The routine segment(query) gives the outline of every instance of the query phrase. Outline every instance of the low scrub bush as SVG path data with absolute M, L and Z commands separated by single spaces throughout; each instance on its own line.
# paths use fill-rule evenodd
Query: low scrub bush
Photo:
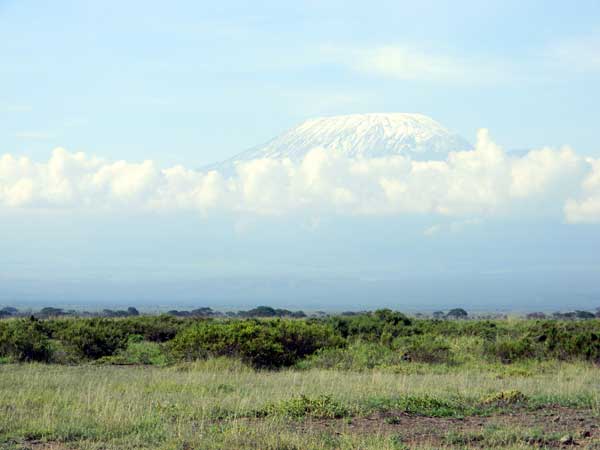
M 510 340 L 506 339 L 496 342 L 490 342 L 485 345 L 485 350 L 486 354 L 506 364 L 514 361 L 528 359 L 537 357 L 539 353 L 539 349 L 534 344 L 530 338 L 522 338 L 520 339 Z
M 410 333 L 412 321 L 402 313 L 386 309 L 382 309 L 371 313 L 367 313 L 349 316 L 334 316 L 327 321 L 336 333 L 345 338 L 349 338 L 358 339 L 366 341 L 388 341 L 396 337 Z
M 359 341 L 342 348 L 323 348 L 305 359 L 298 362 L 297 367 L 303 369 L 316 368 L 350 370 L 362 370 L 400 365 L 403 361 L 402 354 L 382 344 L 376 343 Z
M 529 399 L 521 392 L 517 390 L 508 390 L 506 391 L 501 391 L 487 396 L 482 399 L 482 404 L 486 405 L 501 406 L 507 406 L 512 405 L 525 404 Z
M 114 356 L 109 356 L 101 358 L 97 362 L 102 363 L 120 365 L 151 365 L 162 366 L 167 365 L 168 361 L 167 355 L 163 351 L 161 344 L 154 342 L 145 341 L 141 335 L 134 335 L 129 337 L 126 349 L 117 351 Z
M 127 344 L 127 333 L 117 324 L 115 320 L 107 319 L 78 319 L 63 321 L 63 327 L 54 331 L 54 336 L 62 341 L 64 345 L 80 357 L 84 359 L 97 359 L 102 357 L 114 355 L 117 350 L 124 349 Z
M 322 348 L 341 346 L 343 342 L 330 328 L 322 324 L 291 320 L 232 320 L 230 321 L 210 321 L 200 322 L 182 331 L 172 342 L 170 347 L 175 357 L 190 360 L 199 359 L 215 356 L 227 356 L 238 357 L 257 368 L 274 368 L 288 366 Z
M 234 358 L 256 368 L 275 368 L 288 366 L 333 368 L 355 370 L 390 367 L 403 371 L 412 370 L 419 364 L 405 364 L 411 362 L 422 364 L 476 364 L 481 360 L 506 363 L 546 360 L 550 361 L 577 360 L 600 363 L 600 320 L 459 320 L 411 319 L 398 312 L 383 309 L 375 311 L 320 318 L 276 319 L 177 317 L 172 315 L 93 318 L 66 316 L 37 319 L 6 318 L 0 320 L 0 359 L 14 361 L 43 361 L 68 364 L 107 358 L 114 363 L 149 364 L 162 364 L 218 357 Z
M 185 321 L 171 315 L 162 315 L 158 316 L 150 316 L 130 317 L 125 319 L 121 319 L 115 322 L 127 335 L 140 335 L 146 341 L 163 343 L 173 339 L 177 334 L 181 330 L 187 325 Z
M 463 400 L 458 398 L 450 399 L 444 399 L 424 394 L 426 395 L 409 395 L 393 398 L 370 398 L 364 407 L 369 411 L 394 412 L 401 412 L 414 415 L 419 415 L 431 417 L 460 417 L 473 412 L 474 408 Z
M 393 344 L 393 348 L 403 353 L 403 359 L 410 361 L 433 364 L 439 364 L 443 363 L 448 364 L 453 362 L 453 356 L 449 344 L 441 337 L 429 335 L 418 335 L 396 339 Z
M 488 342 L 485 347 L 486 354 L 506 363 L 520 360 L 533 359 L 583 360 L 600 363 L 600 321 L 591 320 L 583 322 L 537 321 L 522 333 L 521 337 L 500 339 L 495 342 Z
M 299 396 L 270 404 L 257 412 L 257 416 L 272 416 L 298 419 L 306 417 L 325 419 L 341 418 L 349 415 L 349 410 L 340 403 L 336 401 L 329 395 L 323 395 L 315 397 L 308 397 L 304 395 Z
M 51 348 L 50 343 L 44 323 L 38 320 L 33 319 L 21 319 L 4 321 L 0 323 L 0 356 L 21 362 L 34 361 L 48 362 L 51 358 Z
M 542 347 L 545 354 L 563 360 L 582 359 L 594 362 L 600 362 L 600 321 L 596 320 L 581 322 L 556 322 L 546 321 L 540 324 L 528 333 L 535 337 L 535 341 Z

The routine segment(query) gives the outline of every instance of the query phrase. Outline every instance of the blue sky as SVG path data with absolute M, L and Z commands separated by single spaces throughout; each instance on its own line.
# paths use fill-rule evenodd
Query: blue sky
M 183 164 L 196 167 L 224 158 L 258 144 L 309 117 L 353 112 L 390 111 L 425 113 L 473 141 L 477 128 L 488 127 L 499 143 L 510 149 L 569 144 L 582 154 L 600 155 L 596 131 L 600 100 L 600 4 L 595 1 L 520 1 L 480 2 L 476 1 L 364 2 L 340 1 L 258 2 L 60 1 L 47 2 L 0 0 L 0 48 L 3 60 L 0 68 L 0 149 L 45 160 L 54 146 L 101 155 L 112 159 L 153 160 L 162 165 Z M 388 63 L 376 67 L 372 59 L 383 53 Z
M 600 113 L 600 1 L 254 1 L 62 1 L 0 0 L 0 304 L 136 304 L 232 307 L 268 302 L 288 307 L 301 305 L 367 308 L 385 304 L 399 309 L 464 304 L 479 308 L 539 309 L 600 306 L 600 264 L 595 251 L 600 245 L 600 143 L 597 136 Z M 366 112 L 416 112 L 428 115 L 476 144 L 476 151 L 459 154 L 442 163 L 414 165 L 396 160 L 361 167 L 317 152 L 303 169 L 272 163 L 251 165 L 234 181 L 194 170 L 262 143 L 309 117 Z M 555 149 L 533 152 L 519 160 L 508 158 L 497 145 L 507 149 Z M 304 185 L 306 173 L 315 179 Z

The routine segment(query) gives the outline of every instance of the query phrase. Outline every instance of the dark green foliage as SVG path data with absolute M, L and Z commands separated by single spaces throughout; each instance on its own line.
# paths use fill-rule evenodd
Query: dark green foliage
M 66 315 L 65 311 L 64 310 L 60 308 L 50 307 L 43 307 L 36 315 L 39 317 L 57 317 Z
M 452 364 L 479 357 L 509 363 L 530 359 L 582 360 L 600 363 L 600 320 L 590 318 L 586 320 L 464 320 L 410 319 L 401 313 L 386 309 L 369 312 L 297 320 L 277 318 L 260 319 L 212 318 L 194 316 L 178 317 L 172 315 L 150 316 L 135 315 L 131 308 L 126 318 L 83 318 L 70 315 L 56 318 L 54 309 L 45 311 L 52 315 L 44 320 L 3 319 L 0 323 L 0 358 L 21 361 L 47 361 L 70 364 L 110 357 L 118 357 L 112 361 L 133 364 L 157 364 L 217 356 L 233 356 L 259 368 L 279 368 L 296 364 L 300 367 L 331 367 L 361 370 L 377 367 L 399 366 L 411 363 Z M 471 347 L 465 351 L 457 347 L 454 355 L 449 347 L 465 338 Z M 274 308 L 259 310 L 266 314 L 278 314 Z
M 290 366 L 300 359 L 313 353 L 320 348 L 339 346 L 344 342 L 333 333 L 331 329 L 325 325 L 303 321 L 277 320 L 260 321 L 256 320 L 234 320 L 225 322 L 207 321 L 198 323 L 184 330 L 173 340 L 171 348 L 174 354 L 180 358 L 189 360 L 214 356 L 230 356 L 239 357 L 256 367 L 265 368 L 272 368 Z
M 152 365 L 163 366 L 167 364 L 168 359 L 164 352 L 161 344 L 154 342 L 145 341 L 141 335 L 133 335 L 129 337 L 126 348 L 122 350 L 117 351 L 115 355 L 98 359 L 98 363 L 120 365 Z
M 457 319 L 463 319 L 468 317 L 468 314 L 464 309 L 460 308 L 454 308 L 449 311 L 446 315 L 447 317 Z
M 512 340 L 507 339 L 496 342 L 488 343 L 485 348 L 487 353 L 494 358 L 498 359 L 502 362 L 507 364 L 519 360 L 536 357 L 538 353 L 538 349 L 536 349 L 531 339 L 525 338 Z
M 520 334 L 520 331 L 515 330 L 513 326 L 508 326 L 506 322 L 500 321 L 481 320 L 465 321 L 435 320 L 420 320 L 414 322 L 411 332 L 406 334 L 428 334 L 436 336 L 452 337 L 467 336 L 480 337 L 484 339 L 494 341 L 500 335 L 512 335 L 512 333 Z
M 11 320 L 0 323 L 0 356 L 12 358 L 17 361 L 41 361 L 46 362 L 50 360 L 51 354 L 51 349 L 45 326 L 42 322 L 32 317 L 28 319 Z
M 120 317 L 128 317 L 132 315 L 128 308 L 128 310 L 118 310 L 104 309 L 102 312 L 102 316 L 105 317 L 115 318 Z
M 537 324 L 529 333 L 532 339 L 535 338 L 535 342 L 542 347 L 541 352 L 545 355 L 565 360 L 572 359 L 583 359 L 596 362 L 600 362 L 600 321 L 596 320 L 581 322 L 556 322 L 548 321 Z
M 473 406 L 466 403 L 463 399 L 459 397 L 447 399 L 443 399 L 425 394 L 423 395 L 407 395 L 394 398 L 387 397 L 379 398 L 370 398 L 365 406 L 366 410 L 380 411 L 384 412 L 387 411 L 402 412 L 414 415 L 420 415 L 432 417 L 462 417 L 467 414 L 473 414 L 478 412 Z
M 1 309 L 0 310 L 0 317 L 8 317 L 13 316 L 18 314 L 19 312 L 17 308 L 12 307 L 8 306 L 10 307 L 4 307 Z
M 393 350 L 388 346 L 379 343 L 359 341 L 342 348 L 324 348 L 318 351 L 314 354 L 297 363 L 297 367 L 302 369 L 317 368 L 348 370 L 363 370 L 381 367 L 395 366 L 404 363 L 403 354 L 399 351 Z
M 584 311 L 576 310 L 575 313 L 576 318 L 581 319 L 594 319 L 596 315 L 588 311 Z
M 452 353 L 448 344 L 444 339 L 438 336 L 428 335 L 415 335 L 397 339 L 393 344 L 395 349 L 402 351 L 405 360 L 409 361 L 425 363 L 445 363 L 447 364 L 452 362 Z
M 295 312 L 285 309 L 277 309 L 267 306 L 259 306 L 255 308 L 247 311 L 239 311 L 237 314 L 238 317 L 253 318 L 266 318 L 285 317 L 302 318 L 307 316 L 303 311 L 295 311 Z
M 159 316 L 150 316 L 130 317 L 116 322 L 123 332 L 129 335 L 141 335 L 144 340 L 154 342 L 166 342 L 173 339 L 181 329 L 186 325 L 184 321 L 168 315 L 161 315 Z
M 395 337 L 409 333 L 408 329 L 412 323 L 410 319 L 401 313 L 386 309 L 382 309 L 374 312 L 348 316 L 336 316 L 329 318 L 328 322 L 332 327 L 335 332 L 345 338 L 354 338 L 372 341 L 378 341 L 383 339 L 389 342 Z
M 204 318 L 221 316 L 223 314 L 208 307 L 201 307 L 191 311 L 183 310 L 171 310 L 166 313 L 170 315 L 178 317 L 200 317 Z
M 183 326 L 182 320 L 166 315 L 160 316 L 149 316 L 129 317 L 121 319 L 95 318 L 87 318 L 56 320 L 48 322 L 52 337 L 61 341 L 68 348 L 74 351 L 79 357 L 87 359 L 95 359 L 113 355 L 117 351 L 125 348 L 131 336 L 140 336 L 143 340 L 151 342 L 165 342 L 173 339 Z
M 521 337 L 514 339 L 505 339 L 487 344 L 487 352 L 505 362 L 509 362 L 531 358 L 568 360 L 581 359 L 594 362 L 600 362 L 600 321 L 596 320 L 581 322 L 561 322 L 549 321 L 538 321 L 531 325 L 525 331 Z
M 542 312 L 531 312 L 533 313 L 528 313 L 526 316 L 527 319 L 546 319 L 546 314 Z
M 55 331 L 55 336 L 63 342 L 65 346 L 69 347 L 82 358 L 93 359 L 113 355 L 116 350 L 124 348 L 127 342 L 127 334 L 123 331 L 122 327 L 118 326 L 117 322 L 106 319 L 94 318 L 96 319 L 87 319 L 69 320 L 61 322 L 64 326 Z

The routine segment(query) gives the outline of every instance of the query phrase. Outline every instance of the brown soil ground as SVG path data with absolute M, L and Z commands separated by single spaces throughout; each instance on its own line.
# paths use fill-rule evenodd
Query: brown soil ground
M 563 448 L 567 447 L 600 449 L 600 419 L 593 415 L 592 411 L 556 407 L 533 411 L 516 411 L 512 413 L 485 417 L 445 418 L 438 418 L 415 416 L 400 412 L 381 413 L 361 418 L 353 418 L 351 422 L 343 420 L 315 420 L 298 423 L 298 429 L 308 432 L 321 431 L 333 433 L 355 433 L 366 434 L 371 433 L 400 435 L 403 443 L 410 448 L 422 446 L 453 448 L 448 441 L 448 433 L 472 437 L 471 441 L 467 440 L 456 444 L 456 448 L 488 448 L 490 443 L 480 442 L 480 436 L 485 429 L 510 430 L 522 430 L 525 435 L 528 429 L 539 431 L 535 435 L 516 444 L 527 444 L 534 448 Z M 561 442 L 559 438 L 571 436 L 573 442 Z M 559 436 L 554 439 L 534 438 L 538 435 L 545 436 Z

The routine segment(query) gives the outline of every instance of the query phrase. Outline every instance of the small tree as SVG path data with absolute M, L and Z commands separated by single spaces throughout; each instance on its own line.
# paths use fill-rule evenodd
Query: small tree
M 578 319 L 591 319 L 595 318 L 595 315 L 593 313 L 586 311 L 582 311 L 579 310 L 575 311 L 575 314 Z
M 458 319 L 464 319 L 468 317 L 468 314 L 464 309 L 460 308 L 454 308 L 449 311 L 446 316 L 449 318 Z
M 542 312 L 531 312 L 533 313 L 528 313 L 526 316 L 527 319 L 544 319 L 546 318 L 546 314 Z
M 7 317 L 11 316 L 16 315 L 18 314 L 18 310 L 16 308 L 12 307 L 5 307 L 1 309 L 0 310 L 0 317 Z
M 56 317 L 65 315 L 64 310 L 60 308 L 50 307 L 45 307 L 40 310 L 38 315 L 42 317 Z

